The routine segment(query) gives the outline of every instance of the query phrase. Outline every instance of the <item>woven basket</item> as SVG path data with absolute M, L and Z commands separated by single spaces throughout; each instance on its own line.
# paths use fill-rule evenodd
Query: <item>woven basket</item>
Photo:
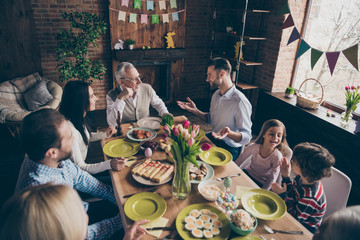
M 321 83 L 317 80 L 313 78 L 309 78 L 305 80 L 304 80 L 300 86 L 298 91 L 296 94 L 296 105 L 297 105 L 304 108 L 313 109 L 317 109 L 320 104 L 322 103 L 324 95 L 324 89 Z M 322 95 L 321 98 L 317 101 L 300 96 L 299 94 L 304 83 L 308 81 L 316 81 L 320 86 L 322 91 Z M 318 98 L 319 96 L 313 94 L 314 98 Z

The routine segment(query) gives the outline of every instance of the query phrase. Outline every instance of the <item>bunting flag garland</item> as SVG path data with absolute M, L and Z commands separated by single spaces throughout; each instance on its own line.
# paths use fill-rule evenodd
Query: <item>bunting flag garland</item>
M 162 14 L 163 23 L 169 23 L 169 15 L 167 14 Z
M 304 40 L 301 40 L 301 41 L 298 51 L 296 58 L 296 59 L 300 57 L 302 55 L 311 48 L 310 47 Z
M 176 0 L 170 0 L 170 8 L 172 9 L 173 8 L 177 8 L 177 5 Z
M 154 2 L 149 0 L 147 2 L 147 10 L 154 10 Z
M 287 45 L 288 45 L 294 41 L 300 38 L 301 37 L 299 33 L 295 27 L 294 27 L 289 39 Z
M 173 14 L 172 12 L 172 18 L 175 23 L 175 21 L 179 21 L 179 19 L 178 12 L 174 12 Z
M 152 15 L 152 22 L 153 24 L 158 23 L 159 23 L 159 15 Z
M 344 50 L 342 52 L 349 62 L 359 71 L 358 66 L 358 44 L 355 45 Z
M 146 14 L 141 14 L 141 24 L 147 24 L 148 22 L 148 15 Z
M 293 26 L 293 30 L 288 40 L 287 46 L 288 45 L 298 39 L 301 40 L 299 48 L 297 53 L 296 58 L 297 59 L 310 49 L 311 49 L 311 68 L 312 70 L 324 52 L 311 47 L 310 45 L 303 40 L 298 31 L 294 23 L 292 15 L 287 1 L 281 8 L 277 14 L 280 15 L 289 14 L 283 24 L 281 28 L 282 30 Z M 341 52 L 357 71 L 359 71 L 358 62 L 358 43 L 346 49 L 341 51 L 325 52 L 326 57 L 330 72 L 331 76 L 333 73 L 339 57 L 340 53 Z
M 136 19 L 137 15 L 138 14 L 130 13 L 129 18 L 129 22 L 132 23 L 136 23 Z
M 326 56 L 327 60 L 331 75 L 332 75 L 336 64 L 340 53 L 339 51 L 335 52 L 326 52 Z
M 128 7 L 129 4 L 129 0 L 122 0 L 121 6 L 125 6 Z
M 141 0 L 134 0 L 134 9 L 141 9 Z
M 124 21 L 125 23 L 126 13 L 127 12 L 120 11 L 119 10 L 118 20 L 120 21 Z
M 166 10 L 166 4 L 164 0 L 160 1 L 159 2 L 159 9 L 162 10 L 162 9 Z
M 322 56 L 323 52 L 313 48 L 311 48 L 311 68 L 313 71 L 313 68 L 321 56 Z

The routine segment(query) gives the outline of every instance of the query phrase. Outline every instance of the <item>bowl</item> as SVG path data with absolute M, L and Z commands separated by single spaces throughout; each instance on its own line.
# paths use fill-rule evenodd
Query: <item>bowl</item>
M 156 151 L 159 145 L 159 143 L 155 141 L 143 141 L 142 143 L 141 141 L 140 148 L 143 150 L 147 149 L 145 148 L 149 148 L 153 151 L 152 152 Z
M 232 230 L 239 235 L 240 235 L 244 236 L 249 234 L 253 232 L 256 228 L 258 224 L 258 220 L 257 219 L 254 215 L 243 209 L 236 209 L 231 213 L 229 217 L 230 225 Z M 240 210 L 242 210 L 250 214 L 250 216 L 254 218 L 255 220 L 253 228 L 252 228 L 249 230 L 244 230 L 235 225 L 231 220 L 233 214 Z
M 223 194 L 226 190 L 226 189 L 223 183 L 215 180 L 204 180 L 199 183 L 198 188 L 199 193 L 203 196 L 203 198 L 209 201 L 216 201 L 216 200 L 221 193 L 218 191 L 216 190 L 219 189 Z

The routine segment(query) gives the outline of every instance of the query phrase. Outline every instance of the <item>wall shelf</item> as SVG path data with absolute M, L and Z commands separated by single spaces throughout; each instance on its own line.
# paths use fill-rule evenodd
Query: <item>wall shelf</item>
M 153 48 L 155 49 L 150 49 L 146 50 L 142 49 L 126 50 L 114 50 L 114 54 L 115 60 L 120 61 L 127 61 L 131 60 L 136 61 L 157 60 L 173 60 L 184 59 L 186 55 L 186 51 L 185 48 L 164 49 L 162 48 Z

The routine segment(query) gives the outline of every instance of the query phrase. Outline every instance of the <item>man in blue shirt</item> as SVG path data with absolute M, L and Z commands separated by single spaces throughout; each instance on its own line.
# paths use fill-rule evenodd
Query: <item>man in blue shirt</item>
M 116 205 L 116 201 L 112 187 L 99 181 L 88 173 L 82 170 L 68 159 L 72 153 L 72 144 L 73 138 L 70 126 L 62 115 L 53 109 L 43 109 L 32 113 L 24 118 L 21 133 L 21 143 L 25 151 L 26 155 L 21 167 L 15 193 L 32 186 L 52 182 L 56 184 L 63 184 L 68 185 L 79 191 L 87 193 L 102 199 L 107 200 Z M 88 232 L 87 239 L 107 239 L 123 227 L 120 216 L 115 217 L 93 224 L 88 227 Z M 88 210 L 88 203 L 84 203 L 85 210 Z
M 232 155 L 235 161 L 241 152 L 243 146 L 249 143 L 251 139 L 251 128 L 252 124 L 251 119 L 252 107 L 246 96 L 237 89 L 231 78 L 231 66 L 228 60 L 221 58 L 215 58 L 209 62 L 208 66 L 206 82 L 209 82 L 212 89 L 217 89 L 212 97 L 210 107 L 210 112 L 208 113 L 203 112 L 198 109 L 195 104 L 189 97 L 187 98 L 188 102 L 177 101 L 178 105 L 183 109 L 187 110 L 194 114 L 204 121 L 205 121 L 212 125 L 212 133 L 206 136 L 217 146 L 227 149 Z

